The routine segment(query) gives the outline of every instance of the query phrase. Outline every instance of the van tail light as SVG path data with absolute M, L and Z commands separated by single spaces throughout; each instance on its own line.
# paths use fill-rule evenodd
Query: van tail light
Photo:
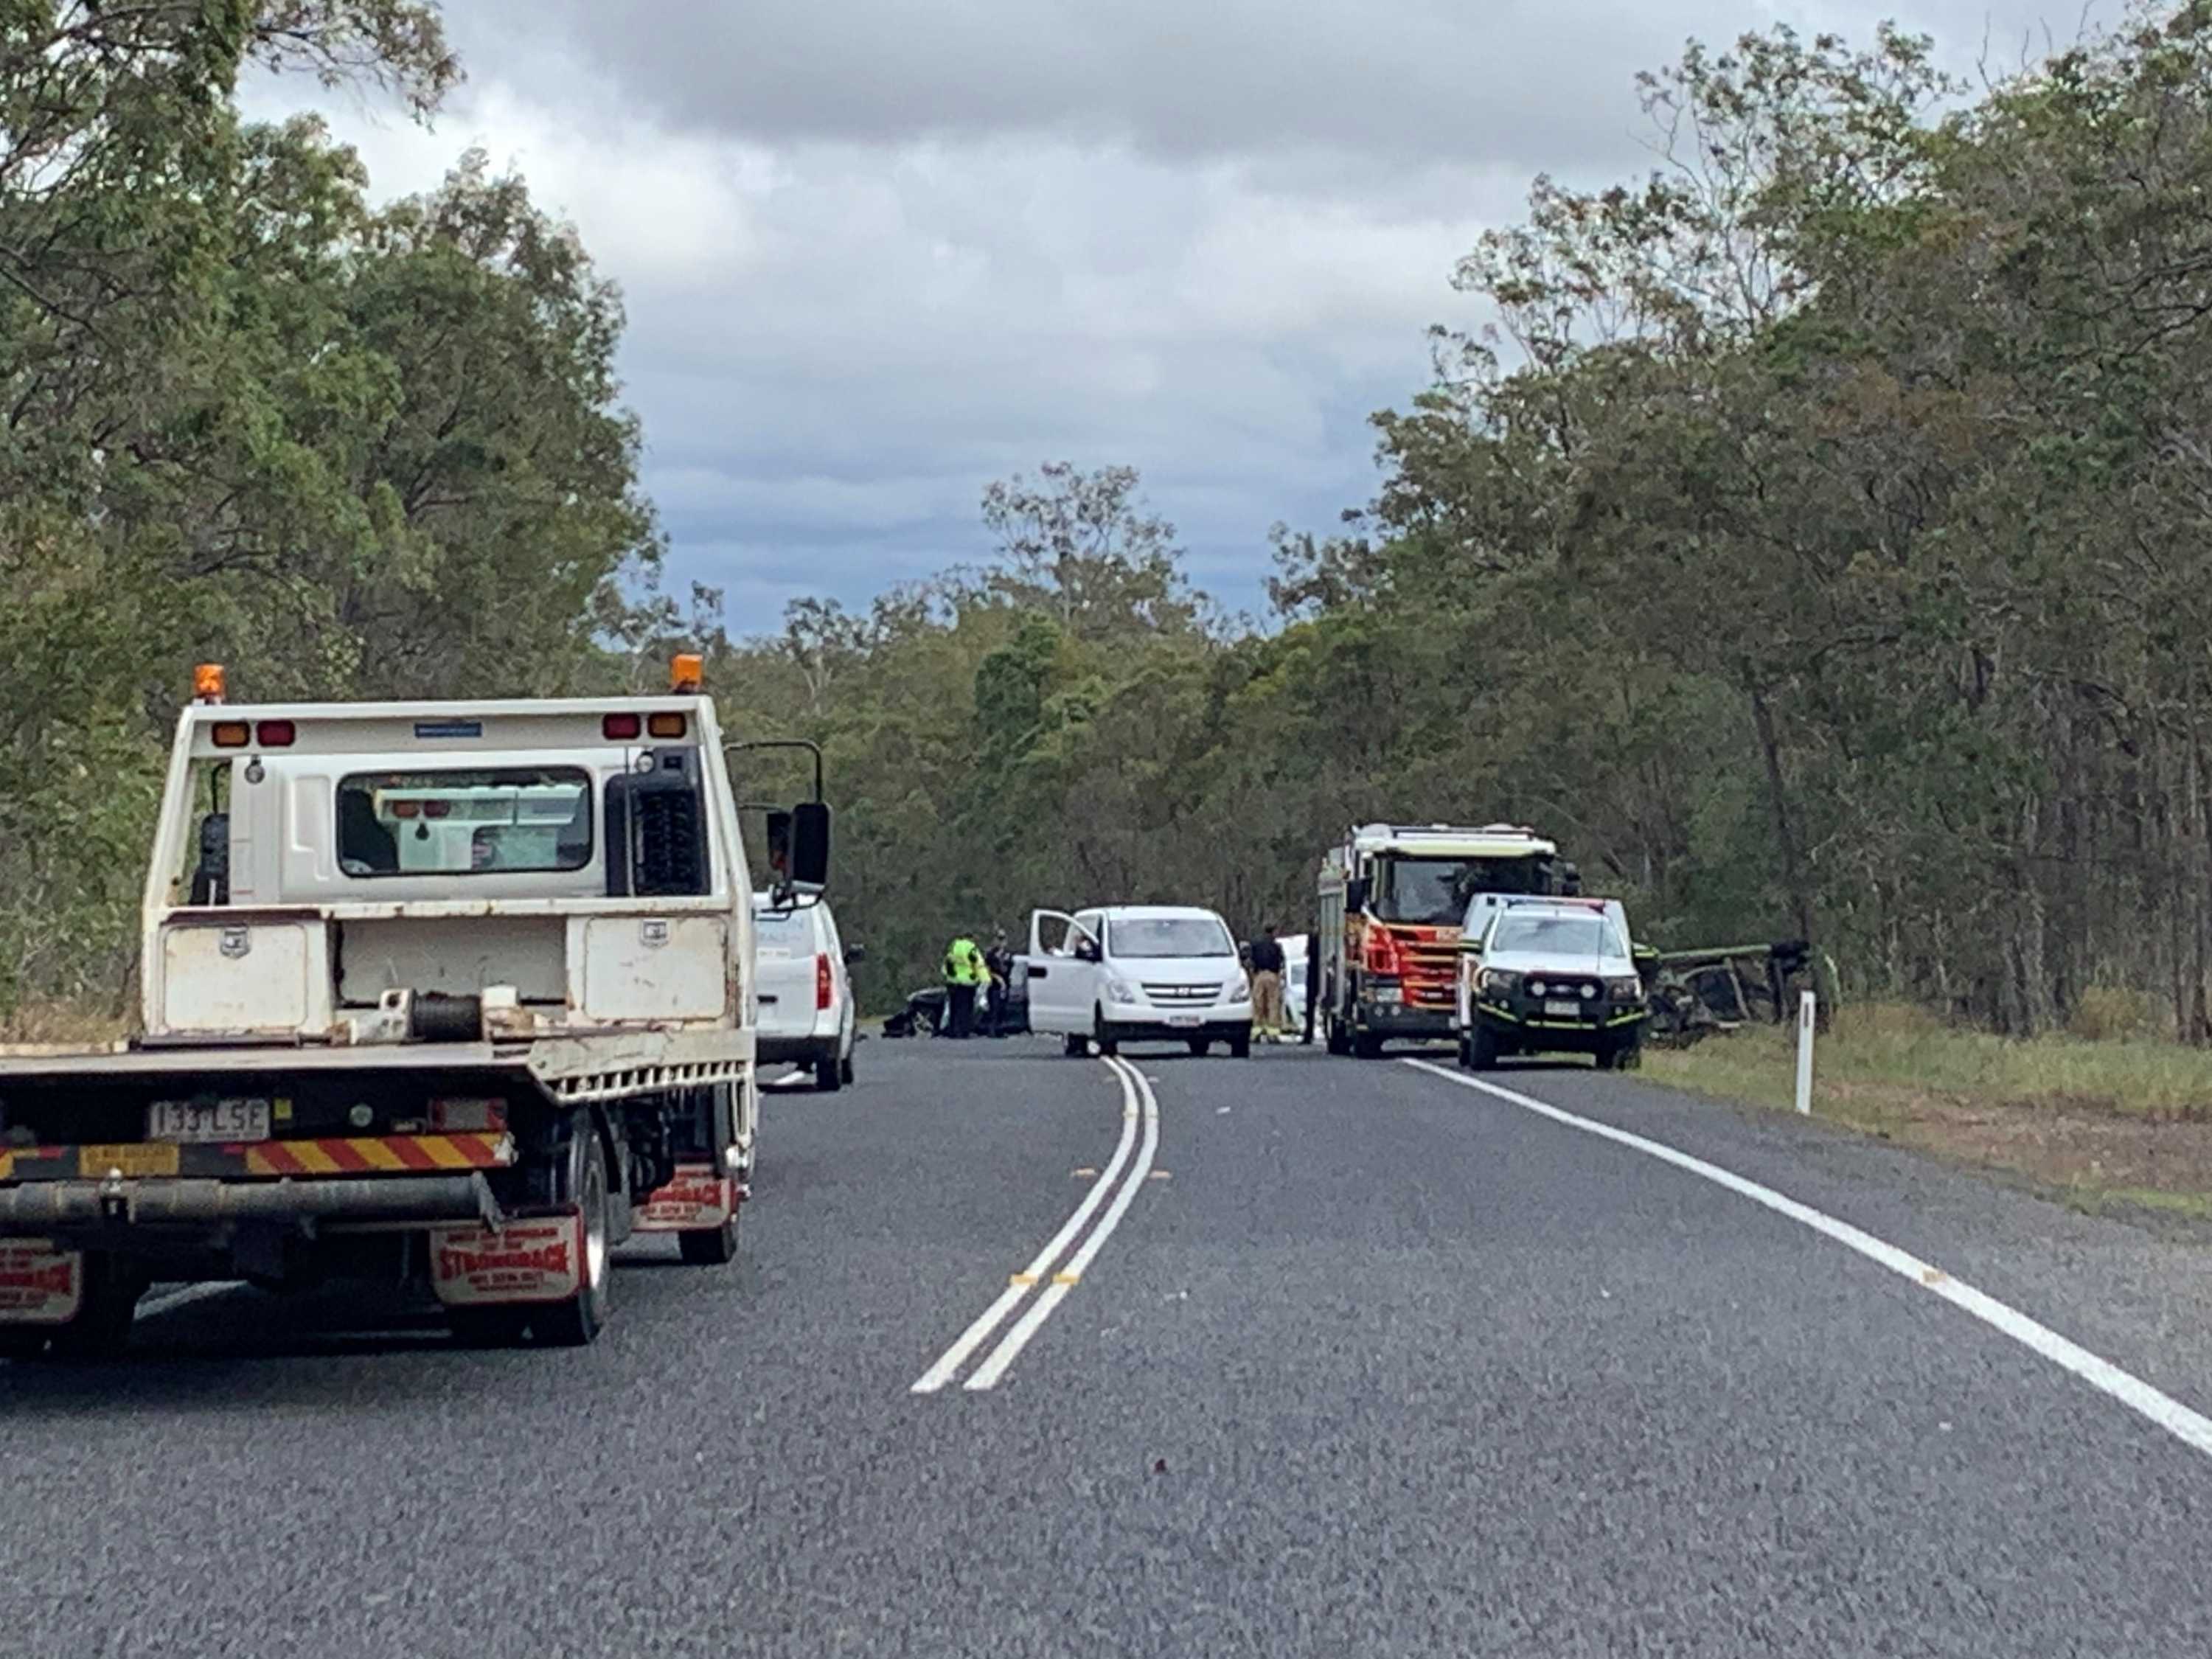
M 834 982 L 830 960 L 827 953 L 817 953 L 816 959 L 816 1006 L 817 1012 L 827 1011 L 833 1005 Z
M 1402 977 L 1404 968 L 1404 954 L 1401 942 L 1392 933 L 1378 926 L 1371 926 L 1367 929 L 1364 954 L 1366 971 L 1375 975 L 1389 977 Z
M 432 1100 L 429 1103 L 429 1121 L 433 1131 L 440 1133 L 502 1133 L 507 1127 L 505 1101 L 498 1098 L 450 1098 Z

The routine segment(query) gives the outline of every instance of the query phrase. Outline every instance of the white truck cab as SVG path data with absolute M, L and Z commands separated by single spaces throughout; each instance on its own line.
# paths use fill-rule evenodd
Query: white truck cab
M 611 1309 L 610 1249 L 635 1231 L 676 1232 L 686 1261 L 728 1261 L 755 1158 L 757 1103 L 753 883 L 717 713 L 690 657 L 678 657 L 666 697 L 232 706 L 219 667 L 204 666 L 178 725 L 143 897 L 141 1033 L 111 1052 L 0 1057 L 0 1357 L 114 1345 L 149 1282 L 246 1279 L 280 1288 L 360 1273 L 426 1279 L 465 1337 L 588 1342 Z M 769 817 L 786 890 L 818 893 L 826 874 L 829 814 L 817 801 Z
M 1220 1041 L 1238 1059 L 1249 1054 L 1252 1020 L 1251 988 L 1227 923 L 1210 908 L 1176 906 L 1106 906 L 1074 912 L 1038 910 L 1031 917 L 1029 951 L 1024 959 L 1031 1030 L 1061 1036 L 1068 1054 L 1114 1054 L 1124 1041 L 1182 1042 L 1200 1055 Z

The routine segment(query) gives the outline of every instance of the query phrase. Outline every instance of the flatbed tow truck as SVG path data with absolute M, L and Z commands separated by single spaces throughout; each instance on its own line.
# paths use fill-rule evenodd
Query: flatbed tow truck
M 289 1290 L 349 1276 L 428 1283 L 464 1340 L 585 1344 L 611 1311 L 611 1249 L 635 1231 L 674 1232 L 687 1263 L 731 1261 L 758 1138 L 750 873 L 723 740 L 695 657 L 678 657 L 668 697 L 230 706 L 220 667 L 204 665 L 177 727 L 143 902 L 141 1035 L 107 1051 L 0 1057 L 0 1358 L 110 1352 L 125 1341 L 137 1304 L 151 1283 L 242 1279 Z M 818 892 L 827 876 L 830 815 L 818 798 L 770 817 L 783 895 Z

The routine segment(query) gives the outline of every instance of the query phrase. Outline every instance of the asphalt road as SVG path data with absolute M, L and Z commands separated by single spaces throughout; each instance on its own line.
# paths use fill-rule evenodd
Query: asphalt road
M 429 1312 L 380 1291 L 287 1304 L 237 1290 L 155 1307 L 126 1362 L 82 1370 L 0 1365 L 0 1653 L 31 1655 L 467 1656 L 688 1654 L 2212 1655 L 2212 1457 L 1914 1282 L 1710 1181 L 1408 1066 L 1267 1051 L 1249 1062 L 1140 1054 L 1158 1104 L 1156 1156 L 1123 1206 L 1105 1188 L 1089 1220 L 1119 1224 L 992 1389 L 963 1386 L 1021 1316 L 1016 1309 L 939 1391 L 910 1390 L 1081 1203 L 1127 1136 L 1126 1175 L 1144 1158 L 1144 1099 L 1107 1067 L 1032 1042 L 871 1042 L 852 1091 L 775 1097 L 740 1264 L 690 1270 L 659 1240 L 629 1250 L 611 1331 L 586 1352 L 456 1350 Z M 1765 1182 L 1964 1277 L 2199 1412 L 2212 1411 L 2212 1256 L 1807 1123 L 1692 1102 L 1625 1077 L 1532 1067 L 1501 1081 Z

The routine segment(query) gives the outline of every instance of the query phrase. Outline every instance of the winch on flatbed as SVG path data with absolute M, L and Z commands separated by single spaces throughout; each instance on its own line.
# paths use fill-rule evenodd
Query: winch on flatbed
M 676 1232 L 686 1261 L 729 1261 L 757 1146 L 750 873 L 720 726 L 693 658 L 679 658 L 669 697 L 239 707 L 224 702 L 222 671 L 204 666 L 178 727 L 143 902 L 142 1036 L 110 1053 L 0 1057 L 0 1355 L 112 1346 L 150 1281 L 246 1278 L 287 1287 L 349 1273 L 426 1279 L 465 1335 L 587 1342 L 610 1310 L 609 1249 L 635 1229 Z M 827 872 L 829 818 L 818 794 L 769 824 L 786 896 L 819 890 Z

